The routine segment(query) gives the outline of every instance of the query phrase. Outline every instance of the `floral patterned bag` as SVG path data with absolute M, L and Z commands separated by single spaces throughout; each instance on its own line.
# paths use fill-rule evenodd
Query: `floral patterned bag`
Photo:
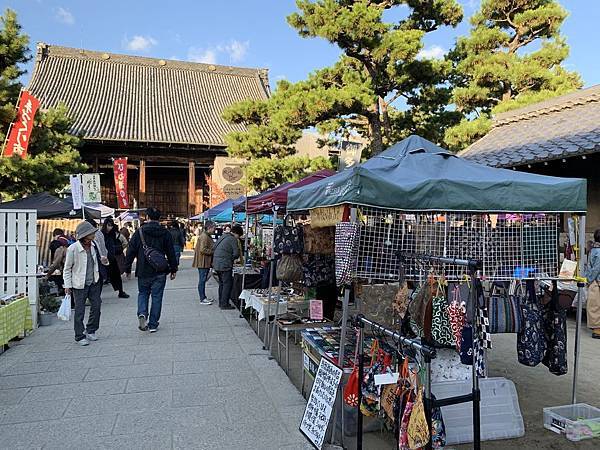
M 412 409 L 407 431 L 409 448 L 412 449 L 419 449 L 426 446 L 429 442 L 431 437 L 430 434 L 430 428 L 426 418 L 423 400 L 423 389 L 421 388 L 417 394 L 417 398 Z
M 399 450 L 411 450 L 409 444 L 409 440 L 408 431 L 411 415 L 413 410 L 414 402 L 414 394 L 412 390 L 408 394 L 408 398 L 402 414 L 400 425 L 399 436 Z
M 523 327 L 521 332 L 517 336 L 517 351 L 519 363 L 531 367 L 537 366 L 542 360 L 546 351 L 546 345 L 543 314 L 538 301 L 534 285 L 532 281 L 527 281 L 527 296 L 520 305 L 523 319 Z
M 450 323 L 456 346 L 457 351 L 460 353 L 461 345 L 462 329 L 466 322 L 466 303 L 461 298 L 461 292 L 459 287 L 457 284 L 453 290 L 453 297 L 447 308 L 447 312 L 449 317 Z
M 274 236 L 275 250 L 275 254 L 302 254 L 304 249 L 303 230 L 301 227 L 282 225 L 276 227 Z

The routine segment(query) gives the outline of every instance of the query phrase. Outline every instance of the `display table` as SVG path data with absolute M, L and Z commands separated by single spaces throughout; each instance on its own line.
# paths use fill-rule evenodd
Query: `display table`
M 281 361 L 281 351 L 282 347 L 285 348 L 286 354 L 286 373 L 289 373 L 289 336 L 290 332 L 297 333 L 309 329 L 314 329 L 328 327 L 333 327 L 334 323 L 330 321 L 320 322 L 306 322 L 305 319 L 299 319 L 300 323 L 291 323 L 283 318 L 277 320 L 277 325 L 279 332 L 277 333 L 278 343 L 278 353 L 280 363 Z M 281 341 L 281 332 L 285 332 L 285 341 Z
M 262 281 L 262 276 L 259 271 L 251 269 L 246 273 L 245 277 L 244 286 L 242 286 L 242 281 L 244 277 L 242 272 L 237 270 L 233 272 L 233 285 L 230 298 L 231 301 L 239 310 L 240 306 L 240 295 L 244 289 L 256 289 L 261 287 Z
M 20 299 L 12 301 L 10 304 L 0 307 L 0 347 L 2 347 L 14 338 L 23 335 L 28 331 L 32 329 L 32 320 L 28 298 L 25 297 Z

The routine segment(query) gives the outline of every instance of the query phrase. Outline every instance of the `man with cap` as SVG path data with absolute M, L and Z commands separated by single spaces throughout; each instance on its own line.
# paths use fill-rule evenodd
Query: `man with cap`
M 101 299 L 102 281 L 99 275 L 99 266 L 100 252 L 94 242 L 97 228 L 87 221 L 83 221 L 77 227 L 75 233 L 77 241 L 67 249 L 63 274 L 65 291 L 73 297 L 75 306 L 74 323 L 75 339 L 80 345 L 85 346 L 89 345 L 89 341 L 97 341 L 96 332 L 99 328 L 101 309 Z M 84 328 L 85 307 L 86 300 L 89 300 L 91 305 L 87 324 Z

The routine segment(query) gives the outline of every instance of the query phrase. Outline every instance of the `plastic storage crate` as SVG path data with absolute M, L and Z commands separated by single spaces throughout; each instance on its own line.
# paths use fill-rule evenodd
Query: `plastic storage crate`
M 561 434 L 565 434 L 567 438 L 572 441 L 579 441 L 596 437 L 600 437 L 600 409 L 583 403 L 553 407 L 543 409 L 544 423 L 544 427 L 549 430 Z
M 487 441 L 516 438 L 525 435 L 525 429 L 519 405 L 517 393 L 514 382 L 502 377 L 480 379 L 481 403 L 480 415 L 481 419 L 481 441 Z M 469 443 L 473 442 L 472 409 L 472 402 L 442 407 L 442 411 L 447 433 L 446 444 L 451 445 Z M 432 392 L 440 399 L 472 393 L 472 384 L 471 380 L 441 382 L 432 384 Z

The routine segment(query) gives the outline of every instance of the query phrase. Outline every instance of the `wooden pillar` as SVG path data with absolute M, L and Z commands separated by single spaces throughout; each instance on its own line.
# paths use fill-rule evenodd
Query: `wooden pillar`
M 195 161 L 189 161 L 188 174 L 188 216 L 195 215 L 195 193 L 196 189 L 195 172 Z
M 141 159 L 139 163 L 139 208 L 146 207 L 146 160 Z

